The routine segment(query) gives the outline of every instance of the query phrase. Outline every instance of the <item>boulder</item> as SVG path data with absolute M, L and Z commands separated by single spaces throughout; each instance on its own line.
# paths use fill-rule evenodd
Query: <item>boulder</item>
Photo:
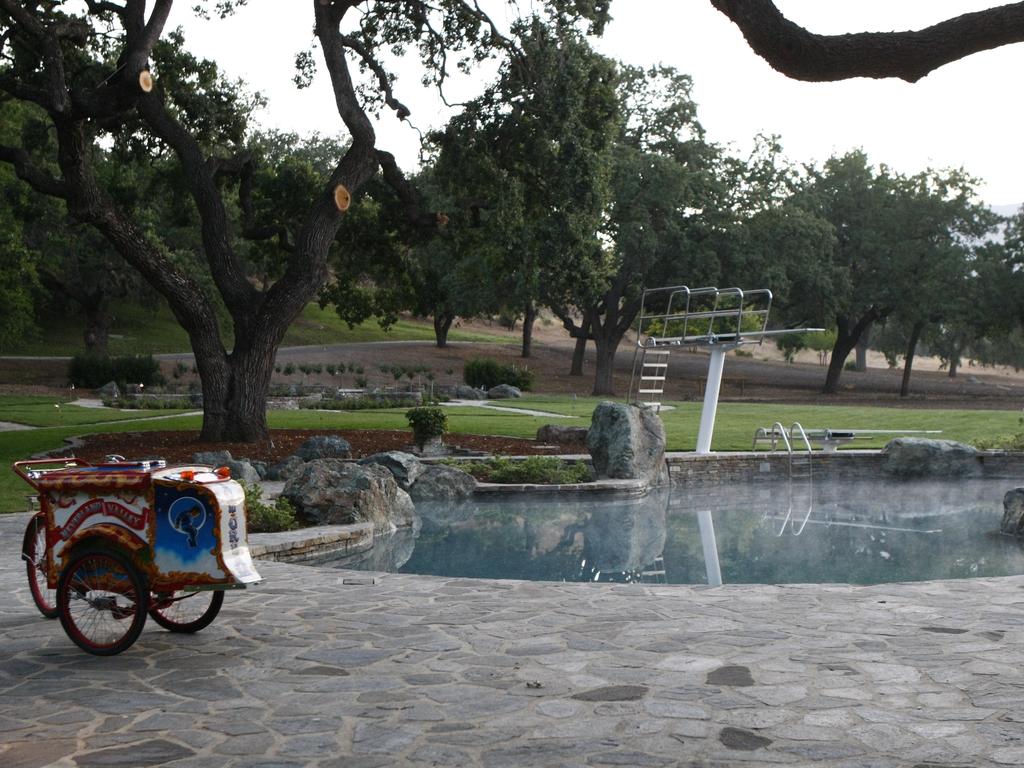
M 1003 501 L 1004 513 L 1001 523 L 1000 529 L 1002 533 L 1015 536 L 1019 538 L 1024 537 L 1024 487 L 1018 487 L 1006 492 Z
M 424 465 L 423 470 L 416 481 L 410 488 L 409 493 L 414 502 L 427 501 L 455 501 L 465 499 L 472 495 L 476 486 L 476 480 L 472 475 L 449 466 L 441 465 Z
M 97 394 L 99 394 L 102 399 L 116 399 L 120 397 L 121 393 L 119 388 L 115 382 L 111 381 L 105 384 L 97 390 Z
M 954 441 L 907 437 L 892 439 L 881 452 L 886 457 L 882 467 L 884 473 L 902 478 L 935 477 L 961 477 L 978 473 L 980 469 L 977 459 L 978 451 L 974 447 Z
M 273 465 L 268 468 L 266 477 L 270 480 L 286 480 L 293 476 L 307 461 L 298 456 L 292 455 Z
M 197 452 L 192 455 L 192 461 L 196 464 L 218 468 L 223 466 L 229 468 L 232 478 L 251 485 L 260 481 L 261 476 L 256 468 L 248 461 L 244 459 L 234 459 L 229 451 L 209 451 L 207 452 Z
M 638 479 L 649 483 L 657 481 L 664 469 L 665 431 L 659 416 L 652 409 L 606 401 L 595 407 L 586 444 L 592 456 L 596 479 Z
M 206 451 L 193 453 L 191 459 L 193 463 L 206 466 L 217 467 L 224 466 L 234 460 L 232 454 L 228 451 L 224 450 L 222 451 Z
M 390 472 L 400 488 L 406 491 L 416 482 L 423 470 L 423 465 L 416 456 L 408 453 L 396 451 L 390 451 L 370 455 L 356 462 L 361 465 L 368 465 L 372 464 L 382 466 Z
M 504 399 L 519 398 L 523 395 L 520 389 L 511 385 L 505 384 L 500 384 L 486 391 L 488 399 Z
M 484 391 L 467 385 L 461 384 L 455 386 L 452 390 L 452 396 L 457 399 L 470 400 L 479 400 L 486 399 L 487 395 Z
M 331 458 L 309 461 L 284 486 L 281 495 L 293 504 L 300 519 L 314 525 L 346 524 L 369 521 L 379 533 L 414 525 L 415 509 L 408 493 L 400 489 L 389 471 L 378 465 L 362 465 Z
M 536 439 L 540 443 L 586 447 L 589 429 L 584 427 L 557 425 L 552 424 L 542 426 L 537 430 Z
M 306 461 L 331 458 L 342 459 L 351 458 L 351 445 L 342 437 L 335 435 L 327 435 L 323 436 L 315 436 L 308 439 L 296 450 L 295 455 Z

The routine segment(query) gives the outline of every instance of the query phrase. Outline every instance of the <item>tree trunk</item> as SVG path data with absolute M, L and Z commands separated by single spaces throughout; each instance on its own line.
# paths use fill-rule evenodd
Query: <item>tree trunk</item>
M 872 327 L 868 326 L 862 335 L 856 346 L 856 370 L 859 372 L 865 372 L 867 368 L 867 355 Z
M 872 308 L 851 326 L 849 317 L 837 317 L 837 334 L 830 361 L 822 394 L 835 394 L 838 390 L 839 381 L 847 358 L 856 346 L 864 331 L 874 322 L 885 316 L 888 312 L 880 312 L 876 309 Z
M 594 387 L 592 394 L 599 395 L 616 396 L 614 389 L 614 363 L 618 344 L 618 340 L 612 341 L 599 335 L 595 337 L 596 353 L 596 366 Z
M 521 357 L 526 358 L 531 357 L 532 347 L 532 338 L 533 328 L 537 315 L 537 310 L 535 302 L 531 300 L 525 305 L 524 312 L 522 338 L 522 348 Z
M 569 376 L 582 376 L 587 340 L 587 335 L 579 335 L 576 339 Z
M 914 324 L 908 341 L 900 392 L 900 397 L 907 397 L 909 394 L 909 386 L 912 369 L 913 360 L 916 352 L 916 347 L 925 326 L 924 321 L 919 321 Z
M 268 439 L 269 432 L 266 417 L 266 407 L 275 356 L 276 344 L 270 345 L 261 340 L 256 345 L 239 343 L 231 354 L 211 354 L 209 349 L 196 350 L 196 362 L 202 384 L 204 415 L 200 438 L 204 442 L 256 442 Z
M 949 367 L 948 378 L 955 378 L 958 370 L 959 364 L 959 354 L 952 356 L 949 363 Z
M 579 329 L 572 332 L 576 340 L 569 376 L 582 376 L 585 357 L 586 346 L 591 334 L 591 314 L 588 312 L 584 314 Z
M 455 318 L 455 314 L 449 310 L 436 311 L 433 318 L 433 323 L 437 348 L 447 348 L 447 336 Z

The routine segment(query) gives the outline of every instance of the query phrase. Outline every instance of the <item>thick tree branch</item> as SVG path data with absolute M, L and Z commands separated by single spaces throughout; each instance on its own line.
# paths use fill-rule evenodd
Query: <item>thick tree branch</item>
M 347 8 L 343 3 L 325 3 L 314 1 L 315 16 L 316 22 L 315 33 L 323 49 L 325 62 L 331 81 L 338 113 L 353 137 L 353 145 L 359 143 L 372 147 L 375 142 L 375 133 L 371 122 L 359 103 L 345 56 L 346 46 L 338 29 L 342 15 Z
M 248 281 L 242 264 L 229 244 L 227 215 L 214 178 L 214 169 L 205 162 L 199 143 L 174 117 L 166 107 L 162 95 L 155 91 L 141 97 L 138 101 L 139 113 L 153 132 L 173 149 L 180 160 L 191 195 L 197 206 L 202 222 L 201 231 L 205 254 L 218 288 L 238 328 L 245 328 L 258 292 Z
M 42 51 L 42 57 L 46 65 L 45 70 L 48 87 L 46 108 L 56 114 L 65 113 L 70 105 L 70 99 L 65 83 L 65 70 L 63 56 L 57 36 L 29 12 L 27 8 L 14 0 L 0 0 L 0 9 L 4 10 L 10 19 L 13 27 L 20 30 L 28 36 L 35 39 Z
M 424 212 L 421 205 L 421 198 L 417 191 L 404 175 L 392 154 L 383 150 L 377 149 L 376 154 L 384 179 L 395 192 L 403 204 L 407 218 L 413 225 L 427 227 L 435 227 L 439 224 L 438 213 Z
M 36 191 L 49 196 L 66 199 L 67 195 L 67 189 L 64 182 L 33 165 L 28 154 L 23 149 L 0 145 L 0 161 L 8 163 L 13 167 L 18 178 L 27 183 Z
M 913 83 L 937 68 L 978 52 L 1024 41 L 1024 1 L 961 15 L 918 31 L 872 32 L 838 35 L 820 35 L 812 33 L 784 17 L 771 0 L 711 0 L 712 5 L 728 17 L 739 27 L 751 48 L 774 68 L 790 78 L 813 82 L 832 81 L 858 77 L 883 78 L 896 77 Z
M 125 14 L 125 7 L 113 2 L 109 2 L 105 0 L 86 0 L 86 4 L 91 12 L 96 14 L 106 12 L 110 12 L 119 15 Z

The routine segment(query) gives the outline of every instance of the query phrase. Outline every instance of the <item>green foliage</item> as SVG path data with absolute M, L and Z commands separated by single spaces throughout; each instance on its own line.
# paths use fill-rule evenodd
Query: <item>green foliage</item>
M 515 460 L 504 457 L 496 457 L 480 462 L 446 462 L 473 475 L 477 479 L 484 482 L 497 483 L 548 484 L 571 484 L 591 482 L 593 478 L 589 467 L 583 462 L 564 462 L 559 457 L 539 456 L 531 456 L 524 459 Z
M 980 450 L 997 450 L 1024 451 L 1024 430 L 1013 434 L 1003 435 L 992 438 L 978 438 L 971 443 Z
M 446 413 L 440 407 L 417 407 L 406 411 L 406 418 L 413 431 L 414 441 L 417 446 L 422 449 L 425 444 L 434 438 L 440 437 L 448 431 L 448 422 Z
M 69 381 L 77 387 L 98 388 L 111 381 L 116 383 L 123 388 L 125 384 L 141 384 L 145 386 L 151 386 L 164 383 L 164 379 L 160 372 L 159 363 L 150 355 L 135 355 L 116 357 L 97 357 L 86 355 L 75 355 L 69 364 L 68 375 Z
M 518 388 L 523 391 L 528 391 L 532 388 L 534 380 L 534 374 L 526 368 L 520 368 L 512 364 L 504 364 L 489 358 L 473 358 L 466 361 L 463 375 L 465 383 L 470 386 L 487 390 L 502 384 L 507 384 Z
M 407 407 L 414 402 L 420 402 L 416 397 L 389 396 L 387 397 L 350 397 L 319 400 L 301 404 L 303 408 L 315 410 L 354 411 L 358 410 L 385 409 Z
M 159 396 L 148 396 L 144 397 L 132 397 L 104 398 L 102 404 L 106 407 L 127 410 L 183 410 L 189 408 L 191 404 L 188 398 L 163 397 Z
M 280 496 L 276 498 L 272 504 L 263 500 L 263 489 L 257 484 L 249 484 L 238 480 L 244 491 L 247 526 L 248 533 L 275 532 L 293 530 L 299 526 L 294 508 L 288 500 Z

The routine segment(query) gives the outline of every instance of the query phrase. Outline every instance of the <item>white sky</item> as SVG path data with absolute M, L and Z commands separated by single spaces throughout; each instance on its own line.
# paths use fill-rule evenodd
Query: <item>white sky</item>
M 786 155 L 796 161 L 820 161 L 855 148 L 863 148 L 873 163 L 885 163 L 908 174 L 930 168 L 962 167 L 983 181 L 978 192 L 992 205 L 1020 204 L 1024 199 L 1024 152 L 1019 145 L 1024 106 L 1016 90 L 1020 72 L 1024 70 L 1024 45 L 1008 46 L 946 65 L 914 85 L 895 80 L 857 80 L 822 84 L 796 82 L 780 75 L 749 50 L 738 29 L 705 0 L 613 0 L 614 20 L 596 46 L 605 54 L 636 65 L 666 64 L 692 76 L 699 117 L 712 141 L 733 145 L 738 153 L 745 153 L 758 132 L 780 134 Z M 263 125 L 300 132 L 342 133 L 323 65 L 312 88 L 298 92 L 292 83 L 294 54 L 308 46 L 312 38 L 312 10 L 309 1 L 253 0 L 228 22 L 193 20 L 185 2 L 175 6 L 169 25 L 184 25 L 191 50 L 217 61 L 229 75 L 241 78 L 270 99 L 269 109 L 257 117 Z M 778 0 L 777 5 L 790 19 L 816 32 L 828 33 L 919 28 L 951 16 L 996 5 L 1000 0 Z M 420 128 L 442 125 L 447 118 L 433 92 L 422 88 L 412 68 L 398 83 L 396 96 L 412 109 L 412 121 Z M 418 135 L 387 114 L 378 129 L 378 145 L 393 152 L 405 168 L 413 168 L 417 158 Z M 490 75 L 481 75 L 458 96 L 466 98 Z

